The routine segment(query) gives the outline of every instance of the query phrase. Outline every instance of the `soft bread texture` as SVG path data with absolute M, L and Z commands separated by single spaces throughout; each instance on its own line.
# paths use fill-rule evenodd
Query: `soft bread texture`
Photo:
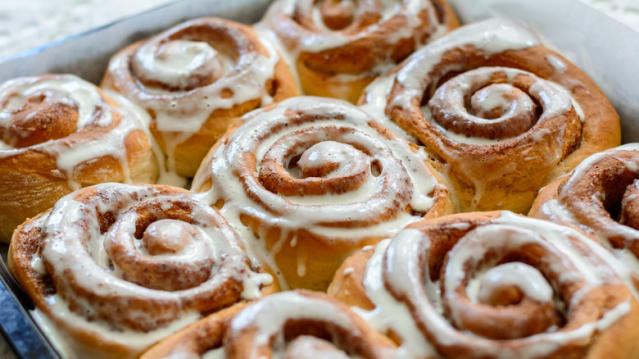
M 459 26 L 459 22 L 450 5 L 445 0 L 421 1 L 376 1 L 349 2 L 332 1 L 315 2 L 306 0 L 292 1 L 283 0 L 273 4 L 258 27 L 271 32 L 288 54 L 291 63 L 295 65 L 303 91 L 307 95 L 339 98 L 355 103 L 364 89 L 373 79 L 400 62 L 419 47 Z
M 638 356 L 637 333 L 629 329 L 639 321 L 639 307 L 628 277 L 619 275 L 619 265 L 613 257 L 584 233 L 570 228 L 505 212 L 475 212 L 442 217 L 411 225 L 391 240 L 381 242 L 376 248 L 366 248 L 354 254 L 342 264 L 328 290 L 328 294 L 345 303 L 368 311 L 363 316 L 394 340 L 413 357 L 482 358 L 520 357 L 525 358 L 633 358 Z M 599 276 L 592 287 L 586 285 L 581 293 L 575 292 L 583 272 Z M 547 305 L 555 306 L 556 300 L 565 301 L 567 308 L 558 307 L 548 310 Z M 557 324 L 541 323 L 559 314 L 561 318 Z M 569 280 L 563 265 L 572 268 Z M 566 284 L 577 285 L 571 289 Z
M 216 354 L 228 358 L 334 358 L 356 357 L 361 358 L 393 358 L 395 346 L 392 341 L 373 329 L 369 325 L 346 306 L 323 293 L 299 290 L 275 294 L 249 304 L 241 304 L 211 315 L 171 336 L 150 349 L 140 358 L 149 359 L 175 357 L 198 357 Z
M 592 155 L 579 164 L 571 173 L 557 179 L 541 189 L 531 209 L 529 216 L 548 220 L 565 225 L 576 227 L 587 232 L 603 246 L 614 253 L 628 271 L 635 284 L 639 289 L 639 272 L 637 264 L 639 256 L 639 241 L 637 199 L 639 171 L 639 144 L 631 143 Z
M 231 21 L 215 18 L 205 18 L 185 22 L 150 38 L 133 44 L 121 50 L 112 57 L 101 86 L 119 93 L 148 111 L 151 118 L 150 129 L 166 155 L 168 169 L 186 177 L 192 177 L 206 153 L 236 119 L 251 110 L 300 94 L 295 80 L 287 64 L 270 44 L 262 39 L 251 27 Z
M 26 219 L 52 207 L 57 200 L 77 188 L 105 182 L 124 182 L 147 183 L 155 181 L 158 171 L 155 157 L 151 149 L 151 140 L 146 126 L 134 111 L 117 102 L 93 85 L 72 75 L 44 75 L 39 77 L 21 78 L 12 80 L 0 85 L 0 113 L 4 114 L 0 131 L 1 140 L 4 144 L 0 150 L 0 240 L 8 242 L 14 229 Z
M 536 37 L 518 25 L 502 19 L 492 19 L 463 27 L 417 51 L 389 75 L 379 79 L 368 87 L 360 102 L 368 110 L 400 126 L 424 146 L 432 156 L 432 163 L 450 183 L 458 209 L 464 212 L 503 209 L 526 213 L 539 189 L 553 179 L 569 171 L 589 155 L 620 144 L 619 117 L 603 93 L 589 77 L 564 57 L 540 44 Z
M 22 224 L 13 235 L 8 256 L 9 270 L 33 301 L 38 312 L 60 336 L 62 345 L 75 357 L 120 358 L 134 358 L 154 343 L 206 315 L 278 290 L 278 284 L 268 273 L 268 267 L 253 260 L 246 253 L 242 240 L 218 213 L 184 189 L 159 185 L 138 186 L 109 183 L 81 189 L 61 199 L 54 208 Z
M 324 290 L 343 259 L 356 250 L 391 235 L 412 222 L 451 213 L 452 205 L 445 186 L 417 149 L 377 123 L 365 113 L 345 101 L 312 97 L 297 97 L 251 113 L 243 118 L 243 124 L 233 129 L 211 150 L 194 179 L 192 189 L 196 192 L 207 192 L 211 202 L 216 204 L 232 223 L 249 227 L 258 239 L 263 240 L 290 287 Z

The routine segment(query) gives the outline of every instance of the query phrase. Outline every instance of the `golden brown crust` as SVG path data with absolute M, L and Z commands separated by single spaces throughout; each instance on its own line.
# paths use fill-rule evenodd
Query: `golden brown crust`
M 376 243 L 385 237 L 385 232 L 398 230 L 408 222 L 452 213 L 453 207 L 448 192 L 437 173 L 417 154 L 417 150 L 380 125 L 371 120 L 366 113 L 343 101 L 305 97 L 288 100 L 252 113 L 241 126 L 231 130 L 213 147 L 203 162 L 194 180 L 193 190 L 197 192 L 212 191 L 215 195 L 216 206 L 234 208 L 242 224 L 251 228 L 256 237 L 264 240 L 290 287 L 324 290 L 344 258 L 359 248 Z M 422 209 L 411 207 L 411 197 L 428 196 L 431 207 Z M 345 206 L 353 207 L 344 217 L 332 218 L 334 210 L 342 211 Z M 307 196 L 317 202 L 311 206 L 296 198 Z M 254 126 L 265 127 L 272 131 L 260 130 L 260 139 L 256 140 Z M 333 199 L 335 195 L 354 195 L 347 201 Z M 423 180 L 433 186 L 429 193 L 423 193 Z M 331 160 L 336 152 L 338 157 L 349 152 L 343 162 Z M 386 168 L 375 174 L 375 164 Z M 317 160 L 305 162 L 301 158 L 311 158 L 311 153 Z M 300 157 L 299 162 L 292 162 L 291 156 Z M 228 175 L 220 172 L 222 167 L 228 169 Z M 290 175 L 294 171 L 299 171 L 299 175 Z M 370 189 L 357 192 L 360 187 Z M 384 225 L 389 228 L 376 230 Z M 240 145 L 243 151 L 235 151 Z M 409 221 L 407 215 L 415 217 Z M 255 154 L 263 154 L 261 159 Z
M 393 82 L 385 110 L 390 119 L 417 138 L 433 156 L 433 165 L 445 174 L 454 189 L 457 204 L 462 211 L 507 209 L 519 212 L 527 212 L 539 188 L 575 167 L 586 156 L 620 144 L 619 117 L 603 93 L 587 75 L 559 54 L 541 45 L 489 54 L 471 45 L 452 46 L 443 53 L 422 83 L 423 97 L 409 97 L 409 105 L 397 104 L 389 99 L 407 98 L 406 89 L 399 81 Z M 458 85 L 454 81 L 468 82 L 475 81 L 465 95 L 470 102 L 490 94 L 497 83 L 513 86 L 501 95 L 510 104 L 517 104 L 519 97 L 532 98 L 531 109 L 526 115 L 534 116 L 533 122 L 527 125 L 521 117 L 508 123 L 485 121 L 491 128 L 486 132 L 477 127 L 481 123 L 451 120 L 460 109 L 437 106 L 445 92 Z M 579 108 L 540 120 L 542 109 L 535 93 L 540 79 L 544 79 L 560 85 L 567 90 L 583 112 L 583 119 L 579 120 Z M 509 115 L 503 107 L 496 113 L 484 113 L 472 103 L 466 111 L 471 115 L 493 119 L 502 115 Z M 442 132 L 442 128 L 459 135 L 479 139 L 499 140 L 487 145 L 463 142 Z M 521 125 L 514 135 L 499 135 L 500 125 Z M 424 50 L 393 71 L 397 73 L 408 67 L 411 61 L 420 61 L 420 55 L 427 59 L 428 49 Z M 430 109 L 432 120 L 427 120 L 422 112 L 422 107 Z M 482 76 L 491 71 L 490 78 L 476 80 Z M 513 69 L 522 70 L 529 74 L 514 72 Z M 359 103 L 367 102 L 363 95 Z M 486 107 L 495 106 L 488 101 Z M 515 131 L 510 126 L 505 131 Z M 499 141 L 501 136 L 509 137 Z
M 372 328 L 361 318 L 346 306 L 322 293 L 303 290 L 296 291 L 280 293 L 263 299 L 252 304 L 244 311 L 239 313 L 225 339 L 225 350 L 229 358 L 248 359 L 258 357 L 270 358 L 275 356 L 275 351 L 280 351 L 279 355 L 285 354 L 287 358 L 299 358 L 303 353 L 303 358 L 318 357 L 321 353 L 334 355 L 347 353 L 361 358 L 393 358 L 394 346 L 390 340 Z M 286 347 L 279 347 L 275 344 L 279 338 L 286 338 Z M 269 341 L 262 340 L 265 335 L 269 337 Z M 268 322 L 262 317 L 269 317 Z M 312 305 L 319 304 L 322 308 Z M 332 318 L 339 318 L 338 322 Z
M 639 161 L 639 152 L 635 144 L 628 144 L 592 155 L 577 166 L 573 172 L 557 179 L 541 189 L 530 211 L 528 216 L 539 218 L 582 229 L 590 234 L 613 253 L 627 266 L 635 268 L 632 263 L 639 255 L 639 244 L 635 232 L 638 228 L 637 195 L 639 174 L 636 165 Z M 632 269 L 635 285 L 639 285 L 639 273 Z
M 368 310 L 374 309 L 374 305 L 367 296 L 363 283 L 366 270 L 367 261 L 373 256 L 375 247 L 370 246 L 365 249 L 360 250 L 348 257 L 336 271 L 332 281 L 327 289 L 327 294 L 333 297 L 351 307 L 357 307 Z
M 140 359 L 154 359 L 167 358 L 173 356 L 177 357 L 182 356 L 187 357 L 191 355 L 198 357 L 209 351 L 223 346 L 223 340 L 231 320 L 239 312 L 248 305 L 245 303 L 241 303 L 210 315 L 203 319 L 186 327 L 178 332 L 163 340 L 152 347 L 141 356 Z
M 161 185 L 135 186 L 104 184 L 79 190 L 64 203 L 24 223 L 15 232 L 9 248 L 8 263 L 11 272 L 44 316 L 53 323 L 71 350 L 80 356 L 93 355 L 107 358 L 136 356 L 147 347 L 171 332 L 167 325 L 178 331 L 181 318 L 215 312 L 245 300 L 245 294 L 254 287 L 259 292 L 247 295 L 268 295 L 279 289 L 276 280 L 269 284 L 259 277 L 271 271 L 267 267 L 255 268 L 243 251 L 243 244 L 227 223 L 205 204 L 200 204 L 184 189 Z M 101 257 L 93 258 L 87 249 L 97 245 L 103 247 L 109 263 L 119 271 L 101 267 Z M 128 236 L 138 238 L 144 250 L 132 250 Z M 73 223 L 58 222 L 54 217 L 74 217 Z M 129 330 L 137 339 L 129 341 L 120 334 Z M 132 219 L 133 227 L 127 227 L 127 218 Z M 208 228 L 218 228 L 219 232 L 207 232 Z M 166 330 L 165 334 L 157 334 L 155 330 Z M 82 238 L 70 237 L 75 233 Z M 221 246 L 212 250 L 211 245 Z
M 295 80 L 285 61 L 279 58 L 272 69 L 272 75 L 260 88 L 261 95 L 243 100 L 234 100 L 234 96 L 241 98 L 244 94 L 235 94 L 229 86 L 219 93 L 207 89 L 222 80 L 235 76 L 242 71 L 241 66 L 255 66 L 247 55 L 242 64 L 220 65 L 223 70 L 216 70 L 215 74 L 207 73 L 211 78 L 198 78 L 196 72 L 189 80 L 197 79 L 196 83 L 186 88 L 172 88 L 168 83 L 157 80 L 150 80 L 145 77 L 150 70 L 139 70 L 129 65 L 139 63 L 135 58 L 140 50 L 146 46 L 164 46 L 173 42 L 185 40 L 206 42 L 215 51 L 231 59 L 222 61 L 238 61 L 244 53 L 254 52 L 255 56 L 266 57 L 279 56 L 278 52 L 270 53 L 255 31 L 248 26 L 231 21 L 215 18 L 205 18 L 181 24 L 151 38 L 132 44 L 121 50 L 112 57 L 110 67 L 102 81 L 101 86 L 118 92 L 147 110 L 152 118 L 150 129 L 160 146 L 169 158 L 169 169 L 174 170 L 181 176 L 190 177 L 194 175 L 202 159 L 211 147 L 225 132 L 228 127 L 242 115 L 263 105 L 262 99 L 269 97 L 276 102 L 299 94 Z M 177 111 L 169 108 L 170 101 L 175 109 L 183 111 L 183 116 L 194 116 L 193 111 L 205 111 L 209 113 L 197 130 L 168 130 L 159 128 L 156 117 L 166 115 L 159 112 Z M 218 97 L 222 106 L 218 108 L 212 108 L 205 102 Z M 238 91 L 247 92 L 240 80 L 235 84 L 229 83 L 230 86 L 236 86 Z M 162 108 L 154 108 L 153 100 L 161 98 Z M 156 54 L 158 58 L 151 61 L 165 61 Z M 230 106 L 223 101 L 227 99 L 232 102 Z M 243 77 L 241 81 L 251 81 Z M 196 104 L 191 103 L 195 99 Z
M 519 225 L 517 221 L 504 219 L 503 212 L 473 212 L 447 216 L 425 221 L 409 226 L 420 231 L 430 244 L 420 247 L 429 252 L 414 254 L 414 258 L 421 258 L 416 265 L 428 271 L 428 282 L 438 280 L 441 287 L 444 310 L 444 319 L 456 327 L 459 332 L 451 331 L 449 338 L 439 342 L 435 338 L 441 334 L 433 334 L 432 330 L 449 330 L 431 322 L 424 323 L 416 319 L 430 314 L 413 305 L 420 302 L 405 298 L 405 292 L 398 288 L 406 288 L 407 284 L 398 285 L 389 278 L 394 278 L 387 270 L 396 265 L 398 249 L 403 247 L 393 246 L 393 253 L 385 252 L 385 262 L 382 271 L 383 285 L 398 303 L 406 303 L 420 330 L 442 357 L 469 358 L 493 358 L 485 342 L 481 343 L 478 338 L 488 339 L 495 338 L 495 350 L 506 352 L 514 350 L 521 354 L 522 347 L 517 338 L 528 337 L 532 340 L 534 332 L 546 332 L 543 328 L 532 329 L 530 319 L 534 322 L 544 321 L 543 309 L 526 308 L 531 304 L 537 305 L 534 299 L 518 297 L 524 292 L 518 292 L 515 305 L 495 304 L 465 303 L 466 294 L 455 288 L 455 295 L 460 296 L 456 305 L 465 305 L 466 310 L 452 315 L 451 293 L 443 294 L 451 288 L 444 288 L 442 275 L 448 280 L 457 274 L 449 272 L 454 255 L 460 253 L 459 242 L 470 243 L 469 235 L 484 226 L 499 225 Z M 548 328 L 549 332 L 566 332 L 591 325 L 591 321 L 599 320 L 604 313 L 628 304 L 627 311 L 612 322 L 606 322 L 587 342 L 568 342 L 563 345 L 561 334 L 549 348 L 557 347 L 550 351 L 540 350 L 543 344 L 530 348 L 524 356 L 534 358 L 606 358 L 610 357 L 633 358 L 639 354 L 637 342 L 638 333 L 629 329 L 639 322 L 639 306 L 628 288 L 613 274 L 612 280 L 587 293 L 587 299 L 577 296 L 574 300 L 583 301 L 580 305 L 567 310 L 562 319 Z M 329 289 L 328 294 L 350 305 L 377 312 L 385 310 L 375 307 L 363 283 L 368 262 L 373 253 L 370 249 L 356 253 L 347 259 L 337 273 Z M 552 274 L 540 263 L 558 263 L 562 261 L 549 260 L 558 253 L 551 251 L 543 254 L 540 247 L 526 245 L 511 253 L 511 260 L 520 261 L 536 267 L 543 272 L 548 281 L 558 283 L 565 270 Z M 588 243 L 593 240 L 580 231 L 574 231 L 569 243 L 588 260 L 602 261 L 598 250 L 590 252 L 594 245 Z M 551 235 L 544 228 L 543 222 L 537 225 L 531 224 L 527 227 L 542 236 Z M 388 334 L 401 344 L 403 338 L 392 331 L 394 327 L 390 325 Z M 501 326 L 514 325 L 504 333 L 491 332 Z M 475 336 L 469 336 L 471 340 L 465 343 L 463 338 L 468 330 L 474 332 Z M 615 273 L 609 268 L 599 267 L 597 273 Z M 522 325 L 533 331 L 517 333 L 517 327 Z M 531 251 L 532 261 L 525 259 L 528 255 L 520 250 Z M 472 272 L 473 265 L 466 261 L 464 267 Z M 506 318 L 512 314 L 515 321 L 509 324 Z M 569 234 L 559 226 L 557 233 Z M 510 340 L 500 336 L 505 334 L 514 337 Z M 564 289 L 554 288 L 562 293 L 560 298 L 565 295 Z M 498 253 L 487 251 L 488 258 Z M 499 290 L 509 290 L 509 285 L 504 285 Z M 552 238 L 549 242 L 559 243 L 559 239 Z M 462 321 L 476 319 L 475 323 Z M 499 319 L 490 317 L 499 314 Z M 468 325 L 477 323 L 478 327 Z M 593 316 L 592 312 L 601 312 Z M 509 235 L 503 231 L 503 236 Z M 534 278 L 526 277 L 528 281 Z M 491 238 L 497 239 L 494 234 Z
M 19 85 L 4 84 L 10 91 L 9 96 L 20 96 L 18 88 L 20 84 L 74 81 L 95 91 L 100 98 L 97 109 L 83 109 L 83 111 L 98 112 L 95 116 L 111 115 L 111 123 L 105 127 L 95 122 L 78 129 L 78 103 L 73 106 L 63 105 L 64 111 L 59 110 L 60 104 L 54 95 L 41 97 L 37 106 L 29 106 L 34 100 L 33 96 L 20 111 L 12 113 L 13 117 L 7 127 L 10 131 L 0 131 L 3 141 L 14 146 L 13 150 L 0 150 L 0 240 L 8 242 L 14 229 L 26 219 L 50 208 L 58 199 L 72 191 L 72 186 L 86 186 L 106 182 L 123 182 L 150 183 L 156 179 L 157 167 L 151 148 L 151 142 L 143 125 L 128 112 L 117 110 L 121 106 L 96 87 L 77 78 L 67 75 L 44 75 L 37 77 L 12 80 Z M 111 147 L 103 148 L 104 155 L 83 160 L 82 156 L 70 157 L 60 166 L 58 160 L 65 152 L 82 151 L 82 146 L 95 142 L 107 142 L 110 136 L 121 136 L 113 146 L 117 146 L 117 151 L 124 147 L 125 158 L 114 157 L 116 153 L 110 155 Z M 7 98 L 0 98 L 0 107 L 5 107 Z M 41 121 L 23 121 L 24 117 L 40 119 Z M 24 139 L 21 131 L 31 133 Z M 57 85 L 51 85 L 55 91 Z
M 296 66 L 303 92 L 308 95 L 340 98 L 355 103 L 366 86 L 389 66 L 400 62 L 416 49 L 436 37 L 459 26 L 459 21 L 449 4 L 443 0 L 425 1 L 420 5 L 408 4 L 396 5 L 403 7 L 390 17 L 383 14 L 385 5 L 378 1 L 367 1 L 348 4 L 337 1 L 325 1 L 320 4 L 301 1 L 296 2 L 291 14 L 282 9 L 282 3 L 275 3 L 267 13 L 264 20 L 265 25 L 272 30 L 289 52 Z M 314 38 L 323 40 L 316 48 L 312 45 L 305 49 L 304 43 Z M 316 10 L 320 15 L 322 24 L 317 23 L 318 19 L 313 15 Z M 418 14 L 408 13 L 411 8 L 419 7 Z M 397 33 L 405 34 L 399 39 Z

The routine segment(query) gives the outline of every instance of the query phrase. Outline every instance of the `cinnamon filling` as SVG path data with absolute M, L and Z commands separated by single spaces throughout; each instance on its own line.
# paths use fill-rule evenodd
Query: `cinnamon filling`
M 362 185 L 373 171 L 367 149 L 362 148 L 362 141 L 352 140 L 362 136 L 348 128 L 326 127 L 322 134 L 306 130 L 296 131 L 281 138 L 271 147 L 265 155 L 260 170 L 259 178 L 264 187 L 275 193 L 288 196 L 294 196 L 336 194 L 354 191 Z M 375 171 L 381 171 L 379 164 Z
M 553 287 L 561 289 L 560 298 L 565 301 L 573 294 L 568 286 L 562 286 L 558 279 L 561 273 L 558 269 L 562 260 L 550 249 L 541 244 L 528 243 L 520 246 L 508 244 L 486 248 L 481 259 L 475 257 L 464 264 L 465 278 L 456 288 L 447 288 L 442 279 L 442 292 L 445 307 L 457 327 L 467 329 L 478 335 L 495 339 L 511 339 L 520 338 L 544 332 L 551 327 L 561 325 L 564 321 L 562 315 L 557 311 L 553 302 Z M 494 235 L 517 238 L 529 234 L 515 229 L 485 226 L 480 229 L 467 233 L 447 255 L 447 264 L 457 252 L 464 252 L 463 247 L 477 240 L 485 240 Z M 479 283 L 476 294 L 469 290 L 470 279 L 476 276 Z M 439 278 L 445 278 L 448 273 L 441 273 Z M 572 270 L 569 266 L 563 270 Z M 490 268 L 482 272 L 481 268 Z
M 355 14 L 355 5 L 352 0 L 325 0 L 321 2 L 320 9 L 322 15 L 322 19 L 325 25 L 332 30 L 341 30 L 346 28 L 353 22 Z
M 627 186 L 622 198 L 621 205 L 621 211 L 620 218 L 619 222 L 635 229 L 639 229 L 639 180 L 635 179 L 631 184 Z
M 58 295 L 68 303 L 68 309 L 90 321 L 102 321 L 114 329 L 125 330 L 151 331 L 171 322 L 189 312 L 204 313 L 220 309 L 244 298 L 244 283 L 253 273 L 241 242 L 220 214 L 204 203 L 196 200 L 183 190 L 165 186 L 134 186 L 112 183 L 79 190 L 74 197 L 63 199 L 41 223 L 42 227 L 40 255 Z M 262 283 L 259 279 L 255 283 L 258 289 Z M 75 218 L 69 222 L 61 218 Z
M 439 87 L 430 99 L 428 103 L 433 119 L 443 127 L 448 130 L 471 137 L 478 137 L 492 139 L 503 139 L 517 136 L 529 130 L 537 121 L 537 103 L 544 103 L 542 98 L 537 94 L 530 93 L 530 88 L 538 81 L 533 74 L 518 71 L 511 74 L 500 68 L 482 68 L 463 73 L 452 78 Z
M 249 50 L 245 41 L 241 40 L 238 35 L 218 25 L 210 24 L 190 27 L 166 37 L 160 37 L 147 42 L 137 49 L 130 60 L 131 71 L 143 85 L 150 88 L 156 88 L 171 91 L 189 91 L 212 84 L 227 74 L 235 65 L 239 53 Z
M 577 358 L 593 339 L 591 334 L 585 330 L 602 323 L 605 313 L 610 313 L 630 295 L 623 283 L 598 255 L 599 247 L 593 246 L 591 239 L 567 227 L 504 212 L 491 212 L 444 218 L 403 230 L 389 242 L 383 242 L 368 263 L 364 282 L 367 293 L 381 316 L 374 319 L 388 320 L 383 326 L 400 334 L 407 318 L 412 320 L 425 339 L 444 357 L 476 357 L 478 352 L 484 357 L 497 357 L 504 352 L 504 345 L 513 350 L 512 357 L 546 345 L 564 343 L 546 354 L 550 356 L 574 354 Z M 410 317 L 402 317 L 388 301 L 384 291 L 408 308 Z M 383 283 L 382 290 L 366 282 L 376 277 L 380 273 Z M 402 334 L 402 341 L 419 345 L 410 335 Z M 580 339 L 565 339 L 582 334 Z
M 16 148 L 22 148 L 31 146 L 51 140 L 54 140 L 66 137 L 75 132 L 77 128 L 78 113 L 76 107 L 63 103 L 49 103 L 46 99 L 42 96 L 29 98 L 26 104 L 18 111 L 14 113 L 8 125 L 0 126 L 0 137 L 2 141 Z
M 628 248 L 635 256 L 639 256 L 639 242 L 627 230 L 626 226 L 639 230 L 639 191 L 637 187 L 639 175 L 633 163 L 635 154 L 631 151 L 616 151 L 615 155 L 601 158 L 584 171 L 576 171 L 571 178 L 560 187 L 558 198 L 575 217 L 580 222 L 590 228 L 610 242 L 614 248 Z

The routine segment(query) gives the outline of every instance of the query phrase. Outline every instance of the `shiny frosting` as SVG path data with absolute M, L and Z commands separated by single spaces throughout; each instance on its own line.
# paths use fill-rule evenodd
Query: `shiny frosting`
M 107 183 L 85 189 L 62 198 L 50 212 L 27 224 L 23 231 L 36 229 L 39 237 L 39 249 L 31 254 L 30 264 L 34 275 L 48 275 L 53 290 L 44 292 L 43 304 L 47 307 L 38 309 L 59 326 L 93 334 L 108 343 L 116 343 L 138 353 L 154 342 L 197 319 L 203 314 L 222 308 L 241 300 L 259 297 L 261 286 L 272 283 L 272 278 L 253 269 L 239 236 L 216 211 L 184 190 L 163 186 L 137 186 Z M 73 349 L 73 342 L 66 342 Z
M 342 1 L 328 0 L 319 2 L 311 0 L 282 0 L 273 4 L 262 23 L 257 26 L 261 29 L 271 30 L 283 47 L 289 52 L 295 63 L 300 55 L 326 53 L 338 59 L 354 49 L 366 52 L 365 60 L 353 64 L 347 69 L 338 70 L 340 66 L 321 60 L 317 66 L 326 72 L 333 67 L 344 79 L 359 76 L 353 67 L 363 70 L 359 75 L 381 74 L 395 64 L 394 54 L 392 49 L 386 51 L 387 47 L 408 41 L 414 49 L 428 39 L 442 36 L 447 30 L 440 17 L 438 6 L 434 1 L 408 0 L 378 0 L 356 1 L 348 0 Z M 372 43 L 366 42 L 375 39 Z
M 464 181 L 474 187 L 475 196 L 468 208 L 476 208 L 486 190 L 486 183 L 497 180 L 517 171 L 513 166 L 538 168 L 542 172 L 548 172 L 563 159 L 580 139 L 580 131 L 584 117 L 583 110 L 572 94 L 570 87 L 541 77 L 530 71 L 513 67 L 491 65 L 488 59 L 499 54 L 537 47 L 541 44 L 532 33 L 511 21 L 496 18 L 464 26 L 418 50 L 392 72 L 379 78 L 367 87 L 363 96 L 362 108 L 381 120 L 389 127 L 398 125 L 408 132 L 407 138 L 416 137 L 438 156 L 443 158 L 448 170 L 464 176 Z M 500 160 L 495 153 L 518 156 L 517 164 L 509 166 L 496 166 L 487 174 L 485 164 Z M 548 54 L 544 60 L 560 75 L 566 70 L 566 64 L 556 56 Z M 541 156 L 531 154 L 541 145 L 550 149 Z M 386 122 L 397 122 L 390 126 Z
M 355 240 L 359 238 L 390 236 L 407 224 L 418 220 L 432 207 L 438 192 L 444 190 L 438 183 L 431 169 L 425 164 L 423 154 L 414 150 L 406 143 L 378 125 L 364 112 L 343 101 L 306 97 L 299 97 L 284 101 L 273 107 L 253 112 L 244 118 L 244 124 L 219 146 L 194 180 L 193 189 L 199 192 L 210 179 L 212 187 L 207 195 L 211 203 L 223 202 L 222 213 L 229 218 L 238 218 L 246 215 L 258 218 L 263 224 L 260 232 L 279 225 L 281 239 L 273 251 L 288 241 L 291 246 L 295 246 L 297 231 L 302 230 L 333 240 Z M 303 260 L 298 271 L 303 277 L 304 267 Z
M 226 353 L 232 353 L 239 358 L 347 358 L 391 358 L 392 350 L 388 344 L 383 345 L 375 341 L 377 335 L 346 307 L 322 295 L 310 292 L 289 291 L 275 294 L 264 298 L 246 308 L 235 316 L 231 323 L 225 338 Z M 305 329 L 300 329 L 299 324 L 304 325 Z
M 538 214 L 555 221 L 573 224 L 594 236 L 623 262 L 626 267 L 632 271 L 635 281 L 639 280 L 639 226 L 637 222 L 639 215 L 637 198 L 639 178 L 639 144 L 631 143 L 592 155 L 580 163 L 557 190 L 556 197 L 542 204 Z
M 564 226 L 503 212 L 498 216 L 480 224 L 453 220 L 430 227 L 405 229 L 394 238 L 380 242 L 367 265 L 363 283 L 368 297 L 376 307 L 371 311 L 358 310 L 377 330 L 394 332 L 401 340 L 400 353 L 407 356 L 519 358 L 533 358 L 546 357 L 566 347 L 587 346 L 599 331 L 605 330 L 628 313 L 634 300 L 629 292 L 622 289 L 627 272 L 612 255 L 585 235 Z M 618 296 L 599 307 L 601 292 L 607 290 L 607 296 Z M 446 238 L 432 238 L 441 233 Z
M 163 136 L 169 161 L 169 167 L 173 167 L 173 152 L 175 147 L 197 132 L 216 110 L 223 110 L 252 101 L 265 106 L 273 101 L 272 94 L 267 87 L 269 81 L 273 79 L 276 65 L 280 59 L 274 47 L 268 41 L 263 41 L 249 29 L 220 19 L 200 19 L 183 23 L 153 37 L 137 46 L 121 52 L 111 60 L 108 70 L 113 82 L 106 87 L 112 87 L 126 97 L 151 113 L 153 122 Z
M 126 136 L 133 131 L 146 131 L 148 123 L 129 107 L 107 102 L 103 94 L 93 85 L 73 75 L 47 75 L 39 77 L 26 77 L 8 81 L 0 86 L 0 157 L 4 158 L 20 155 L 28 151 L 32 151 L 48 153 L 56 159 L 57 167 L 66 178 L 72 188 L 78 188 L 79 184 L 75 181 L 74 171 L 78 165 L 102 157 L 109 156 L 118 160 L 125 175 L 125 180 L 130 181 L 126 149 L 124 143 Z
M 428 45 L 427 49 L 422 49 L 413 54 L 398 70 L 379 78 L 367 88 L 365 98 L 371 110 L 384 110 L 388 103 L 404 106 L 409 106 L 413 98 L 422 96 L 425 87 L 430 80 L 428 76 L 442 60 L 445 53 L 453 49 L 469 46 L 482 51 L 486 56 L 508 50 L 517 50 L 539 45 L 538 39 L 525 29 L 507 20 L 497 18 L 466 25 L 454 31 L 443 38 Z M 400 96 L 387 99 L 385 97 L 391 95 L 390 90 L 396 81 L 405 87 L 405 92 Z M 392 80 L 388 81 L 389 76 Z

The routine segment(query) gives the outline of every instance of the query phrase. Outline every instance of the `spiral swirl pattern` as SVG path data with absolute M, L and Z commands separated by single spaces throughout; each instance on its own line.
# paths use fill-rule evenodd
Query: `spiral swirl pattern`
M 586 75 L 558 54 L 542 46 L 533 35 L 516 25 L 504 20 L 488 20 L 461 28 L 418 51 L 388 76 L 370 85 L 361 100 L 366 110 L 387 118 L 421 142 L 434 157 L 434 165 L 442 169 L 454 187 L 462 211 L 507 209 L 523 212 L 528 210 L 538 189 L 553 178 L 570 170 L 582 159 L 593 153 L 618 144 L 619 119 L 605 97 Z
M 325 0 L 319 1 L 309 0 L 277 1 L 267 13 L 261 26 L 270 29 L 290 54 L 298 69 L 301 83 L 305 93 L 311 95 L 336 97 L 355 102 L 366 84 L 405 58 L 421 45 L 459 25 L 456 17 L 446 2 L 441 0 L 427 1 L 404 0 L 400 1 L 365 0 Z
M 112 58 L 102 86 L 120 93 L 148 111 L 152 118 L 151 130 L 168 156 L 169 168 L 185 176 L 192 176 L 206 152 L 224 132 L 234 119 L 251 110 L 297 93 L 292 76 L 277 52 L 270 44 L 264 41 L 250 28 L 242 24 L 215 18 L 206 18 L 185 22 L 147 40 L 136 43 L 122 50 Z
M 531 211 L 531 215 L 561 223 L 576 225 L 580 228 L 589 232 L 621 259 L 632 272 L 634 282 L 639 283 L 639 227 L 637 222 L 639 215 L 637 194 L 639 190 L 637 186 L 639 175 L 639 146 L 635 144 L 627 144 L 592 156 L 583 161 L 571 174 L 552 183 L 541 191 Z
M 156 172 L 147 126 L 134 110 L 116 102 L 93 85 L 72 75 L 42 75 L 44 76 L 19 78 L 5 82 L 0 87 L 0 187 L 2 191 L 0 209 L 0 237 L 9 238 L 12 230 L 25 219 L 51 207 L 57 199 L 74 189 L 101 182 L 117 181 L 134 182 L 150 182 L 154 180 Z
M 284 100 L 276 106 L 255 112 L 246 117 L 244 124 L 212 151 L 195 178 L 193 187 L 197 192 L 211 189 L 212 203 L 223 202 L 224 211 L 232 216 L 238 216 L 266 241 L 276 256 L 300 258 L 294 275 L 284 273 L 288 280 L 295 277 L 308 281 L 304 255 L 323 256 L 321 250 L 304 253 L 304 241 L 332 243 L 346 253 L 371 241 L 394 233 L 408 223 L 418 220 L 423 216 L 435 216 L 449 210 L 447 191 L 438 181 L 434 172 L 410 146 L 376 123 L 362 111 L 343 101 L 306 97 Z M 326 257 L 338 260 L 340 255 L 333 249 L 326 249 Z
M 239 301 L 260 295 L 260 287 L 270 281 L 270 277 L 254 271 L 238 236 L 218 213 L 183 190 L 166 186 L 137 186 L 114 184 L 103 184 L 78 191 L 60 200 L 52 210 L 20 227 L 13 239 L 10 254 L 14 274 L 36 302 L 37 306 L 61 327 L 82 335 L 88 332 L 96 336 L 97 340 L 138 352 L 158 339 L 157 333 L 176 329 L 195 319 L 202 313 L 209 313 Z M 122 339 L 117 332 L 147 333 L 132 342 Z
M 276 294 L 265 298 L 251 305 L 236 315 L 232 321 L 225 339 L 225 350 L 228 357 L 237 358 L 316 358 L 320 357 L 341 358 L 391 358 L 394 352 L 391 341 L 376 332 L 347 307 L 323 294 L 306 291 L 295 291 Z
M 437 356 L 461 358 L 530 358 L 583 357 L 598 344 L 598 338 L 616 325 L 623 328 L 626 321 L 636 321 L 636 301 L 628 287 L 615 271 L 616 261 L 610 254 L 583 234 L 569 228 L 504 212 L 488 212 L 439 218 L 400 232 L 394 239 L 381 242 L 368 262 L 363 281 L 366 294 L 376 309 L 364 316 L 380 330 L 391 331 L 401 339 L 402 348 L 412 356 Z M 628 343 L 619 336 L 619 343 Z M 616 329 L 617 335 L 624 329 Z

